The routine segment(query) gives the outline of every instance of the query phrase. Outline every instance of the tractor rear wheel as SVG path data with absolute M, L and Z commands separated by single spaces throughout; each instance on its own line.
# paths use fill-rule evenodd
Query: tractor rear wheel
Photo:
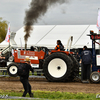
M 17 75 L 18 69 L 18 65 L 16 63 L 13 63 L 9 64 L 9 65 L 7 69 L 8 74 L 13 77 L 16 77 Z
M 65 81 L 67 78 L 68 80 L 69 75 L 70 76 L 72 65 L 73 67 L 72 63 L 72 59 L 71 61 L 70 57 L 63 53 L 57 52 L 58 53 L 54 53 L 47 57 L 45 60 L 43 67 L 44 74 L 47 80 L 52 82 L 56 82 Z
M 79 77 L 79 64 L 77 60 L 73 55 L 69 54 L 69 56 L 72 60 L 73 62 L 73 66 L 72 70 L 71 75 L 69 78 L 69 81 L 75 81 L 73 80 L 77 77 Z
M 92 72 L 90 76 L 90 80 L 94 83 L 96 83 L 100 82 L 100 73 L 95 71 L 96 72 Z

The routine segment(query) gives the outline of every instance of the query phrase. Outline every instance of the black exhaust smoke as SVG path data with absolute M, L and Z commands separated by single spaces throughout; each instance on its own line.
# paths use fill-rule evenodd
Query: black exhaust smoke
M 26 15 L 24 21 L 25 28 L 24 29 L 25 34 L 26 33 L 24 37 L 25 42 L 26 46 L 27 44 L 28 37 L 30 37 L 30 34 L 33 29 L 32 25 L 37 22 L 38 18 L 39 18 L 45 14 L 48 9 L 48 7 L 56 3 L 60 3 L 61 4 L 68 1 L 69 0 L 32 0 L 30 4 L 30 6 L 29 10 L 26 11 Z

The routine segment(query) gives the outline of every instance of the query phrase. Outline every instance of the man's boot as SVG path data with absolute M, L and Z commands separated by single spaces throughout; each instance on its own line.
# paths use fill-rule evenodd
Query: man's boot
M 29 94 L 31 96 L 29 97 L 33 97 L 33 93 Z

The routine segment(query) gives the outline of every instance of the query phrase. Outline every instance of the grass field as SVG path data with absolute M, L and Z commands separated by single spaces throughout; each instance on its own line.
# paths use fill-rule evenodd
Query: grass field
M 96 94 L 90 94 L 92 93 L 87 94 L 83 93 L 71 93 L 67 92 L 53 91 L 55 92 L 48 91 L 44 91 L 36 90 L 38 91 L 33 91 L 34 93 L 34 98 L 41 98 L 38 100 L 45 100 L 43 99 L 54 100 L 61 100 L 72 99 L 76 100 L 74 99 L 88 100 L 100 100 L 100 99 L 96 99 Z M 13 96 L 17 96 L 21 97 L 23 92 L 23 91 L 18 92 L 10 91 L 4 91 L 0 90 L 0 96 L 4 95 Z M 26 97 L 29 97 L 28 93 Z M 7 100 L 7 99 L 3 99 L 3 100 Z M 12 100 L 15 100 L 13 98 Z M 8 99 L 9 100 L 10 100 L 12 99 Z
M 5 75 L 8 75 L 8 72 L 7 74 L 5 70 L 4 73 L 4 74 L 3 73 L 3 71 L 0 71 L 0 75 Z M 35 73 L 33 74 L 37 76 L 37 72 L 33 72 Z M 32 75 L 32 72 L 30 72 L 29 75 Z M 41 73 L 40 75 L 42 75 Z

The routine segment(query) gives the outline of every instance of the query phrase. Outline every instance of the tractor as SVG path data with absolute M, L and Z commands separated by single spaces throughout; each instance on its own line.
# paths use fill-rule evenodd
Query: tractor
M 20 63 L 25 63 L 24 59 L 26 58 L 24 57 L 29 57 L 30 61 L 31 61 L 31 65 L 35 72 L 36 71 L 37 73 L 42 72 L 43 74 L 49 82 L 57 82 L 72 81 L 79 76 L 79 65 L 76 59 L 73 55 L 73 52 L 70 52 L 71 45 L 73 40 L 73 37 L 71 36 L 68 41 L 67 46 L 65 51 L 60 51 L 54 50 L 48 51 L 50 50 L 46 47 L 35 47 L 35 51 L 25 50 L 19 50 L 16 48 L 15 47 L 17 47 L 15 42 L 14 41 L 13 39 L 13 45 L 8 47 L 11 49 L 12 47 L 14 50 L 14 56 L 9 57 L 7 64 L 7 70 L 9 75 L 13 77 L 16 77 L 18 72 L 18 67 Z M 1 53 L 2 55 L 5 54 L 8 49 L 3 49 Z M 11 37 L 14 38 L 14 37 L 15 36 Z M 14 45 L 14 48 L 13 46 Z

